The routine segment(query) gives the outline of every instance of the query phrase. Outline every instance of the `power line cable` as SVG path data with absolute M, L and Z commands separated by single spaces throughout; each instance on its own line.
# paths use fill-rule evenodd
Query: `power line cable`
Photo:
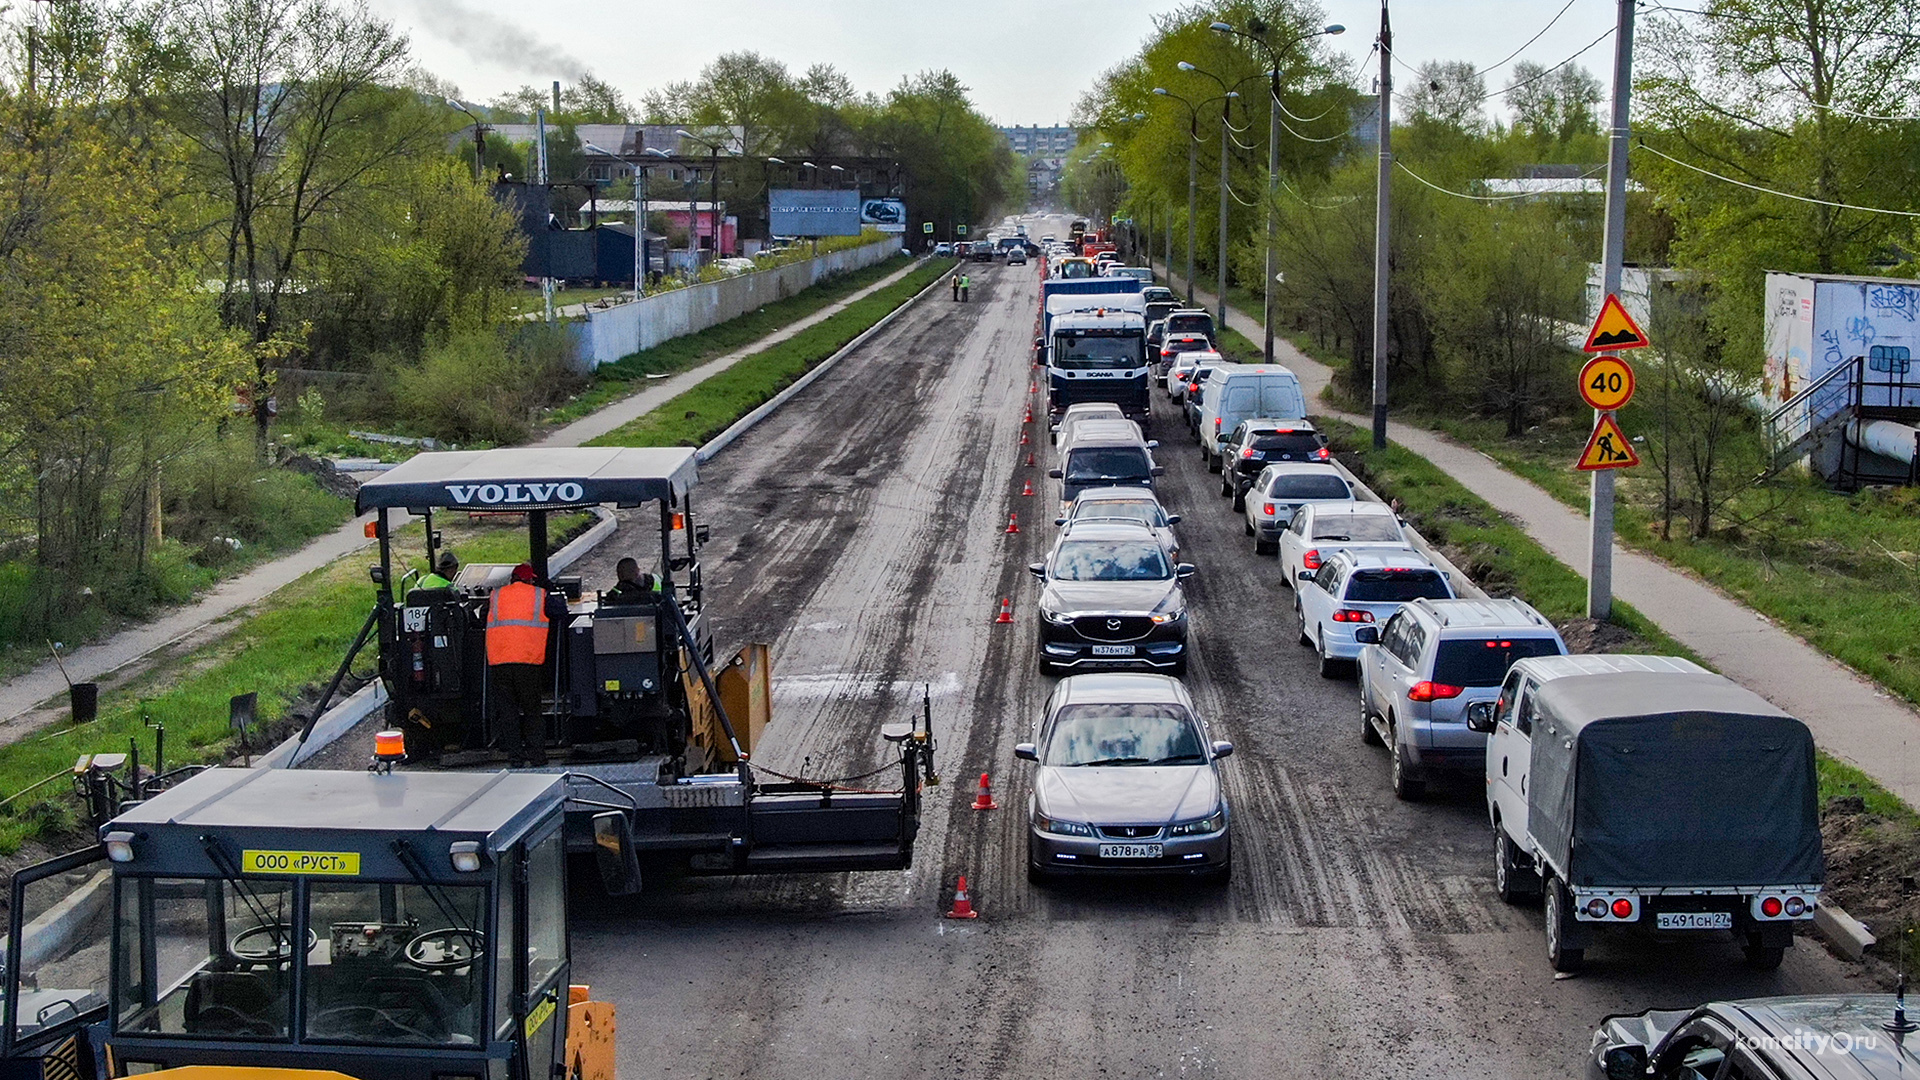
M 1552 28 L 1573 4 L 1575 0 L 1568 0 L 1544 27 L 1525 43 L 1498 62 L 1476 70 L 1474 74 L 1478 76 L 1503 66 L 1536 42 Z
M 1697 173 L 1746 189 L 1805 203 L 1841 209 L 1913 218 L 1920 218 L 1920 211 L 1899 210 L 1844 203 L 1795 194 L 1742 181 L 1716 173 L 1666 154 L 1640 141 L 1635 147 Z
M 1572 63 L 1587 52 L 1615 33 L 1615 27 L 1610 27 L 1577 52 L 1558 63 L 1526 79 L 1499 90 L 1489 92 L 1474 100 L 1475 103 L 1505 94 L 1540 80 Z
M 1807 26 L 1786 26 L 1760 17 L 1732 11 L 1713 11 L 1654 4 L 1649 10 L 1735 20 L 1758 24 L 1769 29 L 1784 33 L 1795 33 L 1804 30 L 1835 32 L 1916 42 L 1920 42 L 1920 33 L 1914 33 L 1849 26 L 1842 24 L 1824 24 L 1814 23 Z
M 1472 201 L 1492 203 L 1510 201 L 1557 193 L 1574 193 L 1573 189 L 1564 189 L 1558 192 L 1549 189 L 1494 196 L 1476 195 L 1452 190 L 1434 183 L 1416 173 L 1396 158 L 1395 165 L 1402 171 L 1424 185 L 1436 191 L 1458 198 Z M 1577 180 L 1589 179 L 1605 166 L 1590 170 L 1572 179 Z

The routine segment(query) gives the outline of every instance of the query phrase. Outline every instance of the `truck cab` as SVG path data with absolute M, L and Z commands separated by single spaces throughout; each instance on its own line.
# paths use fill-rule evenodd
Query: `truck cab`
M 94 1021 L 85 1046 L 104 1049 L 67 1076 L 129 1076 L 203 1065 L 329 1071 L 363 1080 L 415 1080 L 423 1076 L 542 1080 L 564 1073 L 611 1076 L 582 1064 L 568 1040 L 586 1024 L 585 989 L 570 986 L 563 826 L 564 783 L 556 776 L 260 769 L 211 769 L 119 814 L 100 828 L 99 847 L 21 872 L 13 896 L 58 899 L 28 906 L 37 916 L 11 929 L 12 955 L 33 962 L 30 976 L 9 964 L 7 1008 L 16 1036 L 71 1018 Z M 610 1037 L 611 1006 L 594 1004 Z
M 1067 312 L 1049 317 L 1045 346 L 1048 374 L 1048 405 L 1050 421 L 1056 420 L 1071 405 L 1086 402 L 1110 402 L 1119 406 L 1128 418 L 1144 424 L 1149 417 L 1148 380 L 1148 356 L 1145 341 L 1145 322 L 1136 311 L 1098 309 Z

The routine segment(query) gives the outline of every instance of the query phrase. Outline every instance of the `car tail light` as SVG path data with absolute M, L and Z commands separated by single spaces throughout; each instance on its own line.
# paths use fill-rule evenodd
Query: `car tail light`
M 1242 450 L 1240 456 L 1244 459 L 1248 459 L 1252 458 L 1256 451 L 1250 447 Z
M 1222 418 L 1216 417 L 1214 425 L 1216 432 L 1220 429 L 1222 422 Z
M 1615 899 L 1612 905 L 1612 913 L 1616 918 L 1625 919 L 1629 918 L 1633 912 L 1633 905 L 1631 900 L 1623 897 Z
M 1274 503 L 1264 503 L 1262 511 L 1265 516 L 1273 516 L 1277 510 Z
M 1417 702 L 1425 702 L 1455 698 L 1464 692 L 1464 687 L 1424 680 L 1414 684 L 1408 691 L 1409 700 Z
M 1785 903 L 1785 911 L 1788 916 L 1797 918 L 1805 913 L 1808 906 L 1805 900 L 1798 896 L 1790 896 Z
M 1309 549 L 1302 556 L 1303 569 L 1316 570 L 1322 566 L 1323 559 L 1317 549 Z
M 1322 460 L 1328 460 L 1331 456 L 1329 448 L 1322 447 L 1315 452 L 1314 456 Z
M 1374 617 L 1371 612 L 1359 609 L 1342 609 L 1334 612 L 1332 616 L 1332 621 L 1344 623 L 1374 623 Z
M 1160 353 L 1162 359 L 1168 359 L 1176 355 L 1175 351 L 1171 349 L 1163 348 Z
M 1784 909 L 1784 905 L 1781 899 L 1777 897 L 1769 896 L 1763 899 L 1761 903 L 1761 911 L 1766 917 L 1773 918 L 1778 917 Z
M 1585 904 L 1585 911 L 1590 918 L 1598 919 L 1606 917 L 1608 909 L 1607 902 L 1602 898 L 1594 897 Z

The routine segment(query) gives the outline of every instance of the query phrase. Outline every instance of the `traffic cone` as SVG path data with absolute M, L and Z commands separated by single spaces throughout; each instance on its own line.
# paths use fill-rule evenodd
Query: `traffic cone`
M 1035 454 L 1030 451 L 1025 462 L 1025 467 L 1031 468 L 1036 467 L 1036 463 Z
M 1017 522 L 1017 513 L 1010 511 L 1009 518 L 1008 528 L 1005 530 L 1007 534 L 1014 534 L 1020 532 Z
M 1010 598 L 1003 598 L 999 613 L 995 619 L 995 624 L 1010 624 L 1014 622 L 1012 611 Z
M 1029 434 L 1023 430 L 1021 436 L 1020 445 L 1031 445 L 1031 440 Z
M 978 796 L 970 808 L 974 810 L 992 810 L 1000 808 L 992 798 L 990 783 L 990 775 L 984 771 L 980 776 Z
M 1031 497 L 1035 494 L 1030 480 L 1024 483 L 1022 492 L 1020 494 L 1023 496 Z
M 1030 404 L 1026 409 L 1023 422 L 1029 424 L 1033 422 L 1033 414 Z
M 978 917 L 978 912 L 973 909 L 968 893 L 967 882 L 965 874 L 959 876 L 953 903 L 951 910 L 944 917 L 951 919 L 974 919 Z

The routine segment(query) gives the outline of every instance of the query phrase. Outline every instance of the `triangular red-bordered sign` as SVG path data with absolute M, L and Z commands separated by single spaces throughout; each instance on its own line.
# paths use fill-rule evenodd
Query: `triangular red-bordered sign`
M 1630 442 L 1615 420 L 1613 413 L 1601 413 L 1587 444 L 1575 465 L 1576 469 L 1586 471 L 1632 467 L 1639 464 L 1639 459 Z
M 1582 350 L 1589 353 L 1606 352 L 1646 347 L 1650 344 L 1645 334 L 1628 313 L 1615 294 L 1608 294 Z

